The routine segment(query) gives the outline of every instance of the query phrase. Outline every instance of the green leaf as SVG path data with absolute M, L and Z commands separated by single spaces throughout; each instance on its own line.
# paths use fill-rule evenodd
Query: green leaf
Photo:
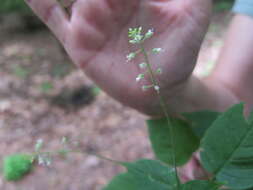
M 131 163 L 122 163 L 122 165 L 126 167 L 128 171 L 113 178 L 113 180 L 102 190 L 156 190 L 154 189 L 161 190 L 175 190 L 176 184 L 177 184 L 177 180 L 174 169 L 167 166 L 158 161 L 152 160 L 141 160 Z
M 218 190 L 221 185 L 222 184 L 218 184 L 214 182 L 201 180 L 193 180 L 195 181 L 190 181 L 187 183 L 183 185 L 182 190 Z
M 32 156 L 24 154 L 13 154 L 15 155 L 11 155 L 4 158 L 3 169 L 3 173 L 6 180 L 11 181 L 17 181 L 21 179 L 28 173 L 29 173 L 32 167 Z
M 198 111 L 200 112 L 184 113 L 182 114 L 183 116 L 187 121 L 188 122 L 190 122 L 190 125 L 196 136 L 200 139 L 203 137 L 206 131 L 217 118 L 220 114 L 219 112 L 207 111 Z
M 205 135 L 202 142 L 201 147 L 201 160 L 203 165 L 206 170 L 216 175 L 216 179 L 220 181 L 225 183 L 229 188 L 240 189 L 245 189 L 253 187 L 253 125 L 248 123 L 245 119 L 243 115 L 243 104 L 239 104 L 234 106 L 227 111 L 218 118 L 208 130 Z
M 171 119 L 174 135 L 173 133 L 175 147 L 172 147 L 170 136 L 170 128 L 168 125 L 166 118 L 162 118 L 164 119 L 148 120 L 147 123 L 152 147 L 157 158 L 162 161 L 170 165 L 174 164 L 173 163 L 173 148 L 175 149 L 175 153 L 176 163 L 179 166 L 185 164 L 190 158 L 193 152 L 196 151 L 199 145 L 199 139 L 195 135 L 191 129 L 189 123 L 182 120 L 176 119 Z

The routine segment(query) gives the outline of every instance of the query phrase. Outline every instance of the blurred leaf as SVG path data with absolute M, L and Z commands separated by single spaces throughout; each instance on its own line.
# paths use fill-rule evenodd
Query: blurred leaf
M 28 7 L 23 0 L 1 0 L 0 13 L 18 12 L 25 13 L 32 13 Z
M 147 123 L 149 131 L 149 135 L 154 153 L 158 159 L 170 165 L 173 165 L 173 154 L 175 151 L 176 164 L 181 165 L 185 164 L 190 158 L 193 152 L 197 150 L 199 146 L 199 140 L 190 127 L 189 123 L 179 119 L 171 118 L 171 126 L 168 126 L 167 118 L 159 119 L 148 120 Z M 172 146 L 171 141 L 171 135 L 173 135 L 174 139 L 174 143 L 175 147 Z M 170 127 L 172 127 L 174 134 L 171 134 Z
M 217 1 L 214 5 L 214 11 L 218 12 L 230 10 L 232 7 L 234 3 L 234 0 L 221 0 Z
M 220 114 L 219 112 L 209 111 L 197 111 L 199 112 L 185 113 L 182 114 L 185 119 L 190 123 L 190 126 L 194 132 L 195 135 L 200 139 L 203 137 L 206 131 L 212 124 L 217 118 Z
M 122 163 L 122 165 L 126 167 L 128 171 L 126 173 L 120 174 L 113 178 L 113 180 L 102 190 L 159 190 L 174 190 L 177 183 L 177 179 L 176 178 L 174 169 L 171 168 L 165 165 L 164 165 L 158 161 L 152 160 L 141 160 L 131 163 Z
M 218 184 L 214 182 L 201 180 L 192 180 L 194 181 L 190 181 L 183 185 L 182 190 L 218 190 L 221 185 L 222 184 Z
M 9 181 L 16 181 L 20 180 L 28 173 L 29 173 L 32 168 L 32 156 L 24 154 L 15 154 L 13 155 L 7 156 L 4 158 L 3 169 L 4 178 Z
M 226 186 L 237 189 L 245 189 L 253 187 L 253 125 L 248 123 L 245 119 L 243 115 L 243 104 L 239 104 L 234 106 L 220 116 L 218 118 L 207 131 L 202 141 L 201 148 L 201 161 L 205 169 L 216 176 L 216 179 L 222 182 L 226 182 Z

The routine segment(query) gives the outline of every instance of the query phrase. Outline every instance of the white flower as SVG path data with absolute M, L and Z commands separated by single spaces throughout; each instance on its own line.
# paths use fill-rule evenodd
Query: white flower
M 128 62 L 135 58 L 136 57 L 136 53 L 132 52 L 126 56 L 127 60 L 127 62 Z
M 154 88 L 157 92 L 158 91 L 160 90 L 160 87 L 157 85 L 155 85 Z
M 162 48 L 153 48 L 152 51 L 154 54 L 157 54 L 161 52 L 162 50 Z
M 46 166 L 50 166 L 52 162 L 52 157 L 51 159 L 50 155 L 46 154 L 41 154 L 39 155 L 38 156 L 38 164 L 41 165 Z
M 144 63 L 140 63 L 139 66 L 141 69 L 145 69 L 147 67 L 147 63 L 143 62 Z
M 61 144 L 66 144 L 68 140 L 67 137 L 63 136 L 65 137 L 62 137 L 61 142 Z
M 159 67 L 156 71 L 157 74 L 162 74 L 162 69 L 160 68 Z
M 137 83 L 138 82 L 142 79 L 144 78 L 144 74 L 139 74 L 136 78 Z
M 143 38 L 142 31 L 142 27 L 138 27 L 140 28 L 133 28 L 135 29 L 130 28 L 128 34 L 128 35 L 131 40 L 129 40 L 129 43 L 134 44 L 141 43 Z
M 35 146 L 35 150 L 36 152 L 40 151 L 40 150 L 42 147 L 44 143 L 43 139 L 38 139 L 36 142 Z
M 147 33 L 146 33 L 144 38 L 145 40 L 152 37 L 154 34 L 154 33 L 153 29 L 149 29 Z

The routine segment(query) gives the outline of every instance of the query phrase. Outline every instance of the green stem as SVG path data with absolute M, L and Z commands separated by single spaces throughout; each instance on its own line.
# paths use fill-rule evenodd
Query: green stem
M 174 135 L 173 137 L 174 131 L 171 120 L 170 119 L 166 103 L 162 95 L 161 95 L 159 90 L 156 90 L 159 99 L 159 103 L 164 114 L 166 118 L 168 126 L 169 126 L 170 134 L 170 141 L 172 148 L 172 158 L 173 168 L 174 168 L 177 181 L 177 189 L 179 190 L 180 186 L 180 184 L 177 169 L 176 159 L 175 144 Z M 158 80 L 157 80 L 150 64 L 147 52 L 144 47 L 143 44 L 140 44 L 141 50 L 144 56 L 145 61 L 147 64 L 147 68 L 152 84 L 156 86 L 159 86 Z
M 54 156 L 58 156 L 64 154 L 75 153 L 91 155 L 95 156 L 103 160 L 106 160 L 114 163 L 115 164 L 121 165 L 122 162 L 110 159 L 98 154 L 84 151 L 80 150 L 63 149 L 57 151 L 53 151 L 37 152 L 31 153 L 31 157 L 32 155 L 35 159 L 36 158 L 40 155 L 43 154 L 44 156 L 44 154 L 52 156 L 50 157 Z

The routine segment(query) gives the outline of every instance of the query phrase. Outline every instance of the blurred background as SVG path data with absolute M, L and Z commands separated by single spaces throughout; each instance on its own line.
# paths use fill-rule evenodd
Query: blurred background
M 89 152 L 94 152 L 116 160 L 131 161 L 142 157 L 153 158 L 144 121 L 144 116 L 128 108 L 124 107 L 109 97 L 98 88 L 79 70 L 75 68 L 59 44 L 44 25 L 33 14 L 23 1 L 17 0 L 1 0 L 0 9 L 0 128 L 0 164 L 6 155 L 21 152 L 33 152 L 35 141 L 42 138 L 45 142 L 44 150 L 58 150 L 61 146 L 60 142 L 63 137 L 67 137 L 76 148 Z M 64 158 L 55 158 L 50 168 L 38 166 L 34 168 L 33 172 L 20 181 L 15 183 L 5 181 L 0 172 L 0 190 L 99 190 L 117 173 L 123 170 L 120 167 L 91 155 L 70 154 Z M 199 75 L 207 75 L 215 64 L 219 51 L 223 44 L 225 32 L 232 16 L 229 12 L 234 0 L 215 0 L 214 15 L 199 58 L 198 67 L 195 72 Z

